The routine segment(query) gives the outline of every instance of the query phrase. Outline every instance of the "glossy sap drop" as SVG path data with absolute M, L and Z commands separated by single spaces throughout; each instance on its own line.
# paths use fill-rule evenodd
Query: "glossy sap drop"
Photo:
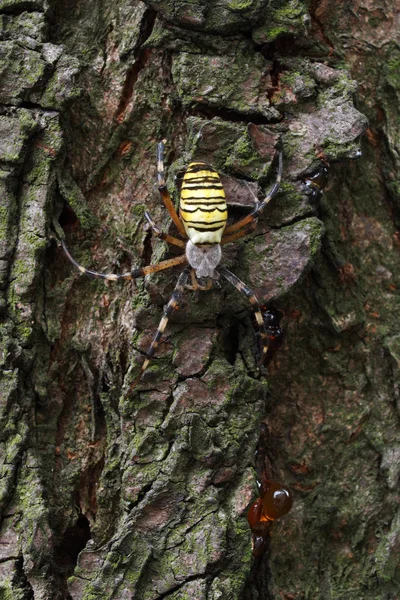
M 249 509 L 247 517 L 249 525 L 252 531 L 256 530 L 260 522 L 261 518 L 262 505 L 263 501 L 262 498 L 258 498 L 255 502 L 252 503 Z
M 275 520 L 283 516 L 289 512 L 292 507 L 293 501 L 293 497 L 289 488 L 279 482 L 273 481 L 268 481 L 265 493 L 252 504 L 248 512 L 248 520 L 250 527 L 253 532 L 258 531 L 260 524 Z
M 291 510 L 293 502 L 293 497 L 289 488 L 278 482 L 269 480 L 267 489 L 262 498 L 262 508 L 260 518 L 261 521 L 274 520 L 283 516 Z

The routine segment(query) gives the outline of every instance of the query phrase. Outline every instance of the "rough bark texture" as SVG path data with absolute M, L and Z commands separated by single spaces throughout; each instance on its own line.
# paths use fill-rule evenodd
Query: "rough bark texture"
M 0 598 L 17 600 L 183 599 L 207 600 L 394 599 L 399 596 L 399 532 L 398 491 L 400 452 L 398 435 L 400 340 L 397 328 L 399 313 L 399 138 L 400 56 L 395 5 L 388 1 L 209 0 L 205 2 L 115 0 L 0 0 L 0 163 L 0 314 L 1 318 L 0 457 Z M 241 216 L 276 178 L 275 147 L 284 151 L 284 183 L 252 236 L 224 249 L 224 263 L 284 315 L 285 342 L 263 378 L 256 368 L 254 325 L 249 306 L 225 283 L 197 296 L 189 292 L 143 382 L 129 393 L 179 271 L 167 271 L 132 284 L 113 284 L 78 276 L 54 240 L 64 233 L 78 262 L 103 271 L 120 271 L 160 261 L 171 251 L 148 230 L 143 216 L 146 208 L 164 229 L 174 232 L 156 188 L 155 147 L 161 138 L 167 138 L 168 187 L 193 157 L 210 161 L 222 175 L 233 217 Z M 262 420 L 270 430 L 268 453 L 276 477 L 290 485 L 296 494 L 293 511 L 273 526 L 266 556 L 253 560 L 245 509 L 257 495 L 254 452 Z M 324 195 L 310 192 L 305 180 L 328 165 L 330 179 Z

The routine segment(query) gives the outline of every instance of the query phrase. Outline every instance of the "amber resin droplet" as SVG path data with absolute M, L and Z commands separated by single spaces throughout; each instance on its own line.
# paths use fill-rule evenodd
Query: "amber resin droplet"
M 283 516 L 289 512 L 292 507 L 293 501 L 292 493 L 288 487 L 277 481 L 268 481 L 266 490 L 262 497 L 262 506 L 260 518 L 260 521 L 274 520 Z
M 256 531 L 261 519 L 262 503 L 263 503 L 262 498 L 258 498 L 254 503 L 252 503 L 249 509 L 247 517 L 250 528 L 253 532 Z
M 263 555 L 266 550 L 269 537 L 269 532 L 273 521 L 283 516 L 289 512 L 292 506 L 293 500 L 292 494 L 289 488 L 279 482 L 268 480 L 264 486 L 264 493 L 252 503 L 248 511 L 247 519 L 253 535 L 253 554 L 255 557 Z

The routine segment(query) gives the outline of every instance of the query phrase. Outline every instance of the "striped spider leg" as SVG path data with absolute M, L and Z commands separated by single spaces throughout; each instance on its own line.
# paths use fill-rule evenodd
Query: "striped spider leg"
M 218 267 L 218 272 L 237 289 L 237 291 L 246 297 L 250 303 L 253 309 L 260 334 L 263 347 L 258 363 L 260 367 L 263 363 L 269 347 L 269 340 L 259 302 L 254 292 L 234 274 L 224 267 Z
M 263 210 L 279 190 L 282 176 L 283 164 L 283 155 L 281 151 L 279 154 L 278 174 L 275 183 L 266 197 L 261 202 L 257 203 L 253 211 L 237 222 L 225 228 L 223 239 L 230 234 L 251 224 L 255 220 L 257 220 Z M 230 241 L 235 241 L 238 237 Z M 244 232 L 243 236 L 247 234 Z
M 155 235 L 164 241 L 171 244 L 182 248 L 186 248 L 186 242 L 163 232 L 160 229 L 157 225 L 153 220 L 148 211 L 145 211 L 144 215 Z
M 121 274 L 107 273 L 98 272 L 85 268 L 76 261 L 70 253 L 63 239 L 61 241 L 62 247 L 66 255 L 74 266 L 83 274 L 87 275 L 93 278 L 99 278 L 111 281 L 126 280 L 134 280 L 146 276 L 146 275 L 170 268 L 179 265 L 187 263 L 185 255 L 180 256 L 170 259 L 165 260 L 160 263 L 137 269 Z
M 131 392 L 141 379 L 151 360 L 160 342 L 162 336 L 167 326 L 171 313 L 179 308 L 179 302 L 180 302 L 185 288 L 188 282 L 191 269 L 188 265 L 180 275 L 176 284 L 174 290 L 168 303 L 164 308 L 162 317 L 157 330 L 150 347 L 146 354 L 146 358 L 141 367 L 140 373 L 131 385 L 129 392 Z
M 163 201 L 165 206 L 180 234 L 187 240 L 187 235 L 183 224 L 175 209 L 175 207 L 165 184 L 164 165 L 164 142 L 160 142 L 157 146 L 157 170 L 158 188 Z
M 228 227 L 225 228 L 220 245 L 224 245 L 238 240 L 254 231 L 258 217 L 278 191 L 281 183 L 283 164 L 283 156 L 281 152 L 279 154 L 279 162 L 277 178 L 272 188 L 264 200 L 256 204 L 252 212 L 242 219 Z M 217 269 L 222 275 L 226 279 L 242 294 L 248 299 L 253 308 L 260 334 L 263 347 L 259 361 L 260 366 L 264 363 L 269 347 L 269 337 L 259 303 L 253 291 L 235 275 L 222 266 Z
M 177 308 L 185 288 L 195 290 L 209 290 L 218 272 L 249 300 L 253 308 L 263 344 L 261 364 L 268 350 L 268 337 L 258 300 L 252 291 L 239 279 L 224 267 L 219 267 L 221 259 L 221 245 L 235 241 L 251 232 L 255 227 L 258 216 L 279 189 L 282 172 L 282 154 L 279 155 L 278 177 L 273 187 L 265 199 L 257 204 L 251 213 L 233 225 L 226 227 L 227 217 L 227 207 L 224 191 L 218 173 L 208 164 L 200 161 L 190 163 L 183 178 L 180 199 L 180 214 L 178 215 L 165 184 L 164 167 L 164 143 L 160 142 L 157 147 L 157 172 L 158 188 L 165 206 L 178 231 L 179 238 L 163 232 L 153 220 L 147 210 L 145 217 L 156 236 L 170 244 L 186 249 L 184 255 L 165 260 L 159 263 L 120 274 L 96 272 L 82 266 L 72 257 L 63 239 L 61 244 L 67 257 L 80 272 L 91 277 L 113 281 L 122 280 L 132 280 L 180 265 L 187 265 L 180 275 L 171 298 L 166 306 L 158 328 L 142 366 L 138 377 L 130 389 L 140 380 L 159 344 L 173 310 Z
M 93 278 L 101 278 L 109 281 L 126 280 L 134 280 L 156 272 L 187 263 L 187 259 L 185 255 L 163 261 L 160 263 L 137 269 L 121 274 L 105 273 L 89 270 L 78 263 L 72 256 L 63 240 L 61 240 L 62 247 L 66 255 L 71 262 L 80 272 Z M 130 390 L 139 382 L 150 361 L 153 356 L 167 325 L 170 315 L 173 310 L 178 308 L 178 304 L 189 277 L 191 269 L 187 266 L 179 277 L 173 293 L 168 303 L 164 309 L 164 313 L 150 347 L 146 354 L 146 358 L 142 365 L 139 376 L 131 385 Z
M 256 220 L 253 220 L 253 221 L 242 229 L 237 231 L 236 232 L 229 235 L 223 236 L 221 241 L 221 245 L 225 245 L 229 243 L 231 243 L 240 239 L 252 233 L 253 233 L 256 228 Z

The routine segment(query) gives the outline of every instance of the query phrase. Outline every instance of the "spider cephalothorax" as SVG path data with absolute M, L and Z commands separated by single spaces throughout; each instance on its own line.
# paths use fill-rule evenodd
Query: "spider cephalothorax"
M 147 367 L 157 347 L 168 322 L 169 316 L 178 305 L 185 288 L 194 289 L 211 289 L 214 280 L 221 276 L 231 283 L 240 293 L 247 297 L 253 308 L 260 333 L 262 344 L 260 364 L 264 361 L 268 348 L 268 335 L 258 301 L 253 291 L 225 267 L 220 266 L 222 252 L 221 246 L 241 238 L 250 233 L 261 212 L 279 189 L 282 171 L 282 155 L 280 154 L 277 180 L 266 198 L 256 204 L 252 212 L 234 224 L 227 226 L 227 207 L 224 191 L 218 173 L 209 164 L 202 162 L 191 162 L 183 178 L 181 192 L 179 216 L 165 185 L 163 156 L 164 152 L 164 145 L 162 141 L 157 148 L 157 166 L 159 191 L 166 207 L 178 231 L 178 237 L 172 236 L 161 231 L 146 210 L 145 216 L 155 234 L 166 242 L 185 249 L 185 253 L 181 256 L 163 261 L 158 264 L 133 270 L 122 274 L 101 273 L 89 270 L 77 263 L 62 240 L 62 246 L 67 256 L 80 272 L 90 276 L 110 280 L 131 280 L 162 270 L 179 265 L 187 265 L 179 277 L 171 298 L 164 309 L 164 313 L 145 360 L 142 365 L 139 380 Z
M 221 247 L 219 243 L 204 245 L 196 245 L 190 239 L 186 245 L 186 255 L 189 265 L 195 270 L 197 278 L 213 278 L 216 269 L 221 259 L 222 254 Z

